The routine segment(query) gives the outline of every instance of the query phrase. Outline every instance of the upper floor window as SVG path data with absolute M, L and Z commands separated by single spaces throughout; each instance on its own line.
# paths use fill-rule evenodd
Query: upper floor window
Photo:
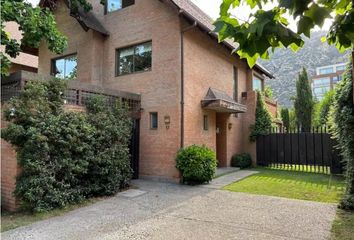
M 133 5 L 135 2 L 135 0 L 106 0 L 106 10 L 105 8 L 106 13 L 107 13 L 119 10 L 126 7 Z
M 330 85 L 330 78 L 328 77 L 324 78 L 314 79 L 313 81 L 313 85 L 314 87 L 319 86 L 323 86 Z
M 344 65 L 339 65 L 341 66 L 336 66 L 336 71 L 341 71 L 345 70 L 346 66 Z
M 254 91 L 259 90 L 257 91 L 262 91 L 263 89 L 262 80 L 259 78 L 255 76 L 253 76 L 253 82 L 252 86 Z
M 328 68 L 323 68 L 319 70 L 319 74 L 328 74 L 333 73 L 333 67 L 326 67 Z
M 77 56 L 76 54 L 72 54 L 64 57 L 58 58 L 52 60 L 52 67 L 51 74 L 58 78 L 63 79 L 76 79 L 77 75 Z
M 117 64 L 116 75 L 122 75 L 137 72 L 147 71 L 151 70 L 152 60 L 151 56 L 152 54 L 152 41 L 137 45 L 130 47 L 119 49 L 117 51 Z

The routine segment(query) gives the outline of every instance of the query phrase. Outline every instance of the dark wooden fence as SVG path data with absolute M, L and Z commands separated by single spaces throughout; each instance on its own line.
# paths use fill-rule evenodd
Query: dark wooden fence
M 336 143 L 334 139 L 332 139 L 326 127 L 317 127 L 312 129 L 309 131 L 303 131 L 299 129 L 290 129 L 288 130 L 275 128 L 271 129 L 268 135 L 260 136 L 257 140 L 257 165 L 283 169 L 290 169 L 304 171 L 339 174 L 342 173 L 342 168 L 343 168 L 338 151 L 335 147 Z

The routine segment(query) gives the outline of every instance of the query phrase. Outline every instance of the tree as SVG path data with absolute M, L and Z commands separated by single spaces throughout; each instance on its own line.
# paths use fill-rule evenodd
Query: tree
M 290 120 L 289 109 L 287 108 L 282 108 L 281 111 L 281 118 L 283 122 L 284 128 L 285 126 L 286 131 L 288 131 L 290 126 Z
M 259 136 L 268 134 L 272 126 L 272 118 L 265 105 L 264 98 L 263 94 L 261 92 L 257 91 L 257 100 L 256 105 L 255 120 L 255 124 L 251 126 L 251 133 L 249 137 L 251 142 L 252 141 L 256 141 Z
M 354 0 L 327 0 L 323 1 L 307 0 L 278 0 L 278 5 L 269 10 L 264 10 L 264 5 L 274 2 L 269 0 L 223 0 L 220 9 L 220 16 L 214 24 L 215 30 L 219 35 L 219 40 L 232 39 L 240 45 L 235 50 L 241 58 L 246 58 L 250 68 L 254 65 L 259 57 L 269 59 L 269 50 L 273 50 L 278 47 L 289 47 L 295 51 L 304 45 L 304 36 L 310 37 L 311 32 L 316 26 L 321 27 L 326 19 L 335 18 L 324 41 L 326 41 L 330 44 L 335 44 L 340 51 L 354 47 Z M 245 21 L 239 19 L 228 11 L 241 5 L 248 5 L 253 11 Z M 296 33 L 289 28 L 289 19 L 291 16 L 297 25 Z
M 346 190 L 343 198 L 340 204 L 340 208 L 354 210 L 354 104 L 352 100 L 353 93 L 352 82 L 353 75 L 352 68 L 352 64 L 348 64 L 348 68 L 346 70 L 344 74 L 343 80 L 339 83 L 334 94 L 333 106 L 331 108 L 330 112 L 331 130 L 332 134 L 338 142 L 338 146 L 344 161 L 346 169 Z
M 302 130 L 309 131 L 311 127 L 312 116 L 314 104 L 312 93 L 307 73 L 305 68 L 304 67 L 302 71 L 299 75 L 298 79 L 296 83 L 296 96 L 294 101 L 295 117 L 296 115 L 297 124 Z
M 1 29 L 0 27 L 1 34 L 1 45 L 5 46 L 4 52 L 6 55 L 0 52 L 1 64 L 2 62 L 1 71 L 2 76 L 6 75 L 10 66 L 10 62 L 7 55 L 13 58 L 17 57 L 21 51 L 21 47 L 25 46 L 34 48 L 38 48 L 40 43 L 44 40 L 47 43 L 49 50 L 58 54 L 62 53 L 67 45 L 67 40 L 59 31 L 56 24 L 54 16 L 49 9 L 43 9 L 39 7 L 34 7 L 29 3 L 28 3 L 23 0 L 1 0 Z M 20 42 L 17 40 L 12 38 L 4 29 L 5 23 L 11 21 L 16 22 L 19 26 L 19 30 L 22 32 L 23 36 Z
M 270 86 L 266 86 L 264 90 L 264 93 L 266 97 L 271 98 L 273 97 L 273 90 Z
M 315 104 L 314 108 L 313 121 L 313 125 L 328 125 L 329 123 L 329 116 L 330 108 L 334 101 L 335 90 L 331 90 L 326 93 L 321 101 Z

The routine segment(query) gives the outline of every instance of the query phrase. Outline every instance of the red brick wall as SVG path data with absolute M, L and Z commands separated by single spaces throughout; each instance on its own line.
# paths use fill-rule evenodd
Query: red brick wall
M 17 201 L 13 194 L 16 187 L 16 178 L 20 170 L 17 164 L 16 154 L 15 150 L 12 145 L 5 141 L 6 140 L 1 139 L 1 206 L 6 210 L 11 211 L 15 211 L 17 208 Z M 1 123 L 1 128 L 5 128 L 7 126 L 7 122 L 2 120 Z

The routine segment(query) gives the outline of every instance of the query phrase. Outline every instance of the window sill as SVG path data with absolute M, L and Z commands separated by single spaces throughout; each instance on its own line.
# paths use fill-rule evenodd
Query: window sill
M 152 72 L 152 68 L 149 68 L 151 69 L 139 71 L 135 72 L 129 73 L 118 75 L 114 76 L 116 77 L 120 77 L 132 75 L 145 73 Z

